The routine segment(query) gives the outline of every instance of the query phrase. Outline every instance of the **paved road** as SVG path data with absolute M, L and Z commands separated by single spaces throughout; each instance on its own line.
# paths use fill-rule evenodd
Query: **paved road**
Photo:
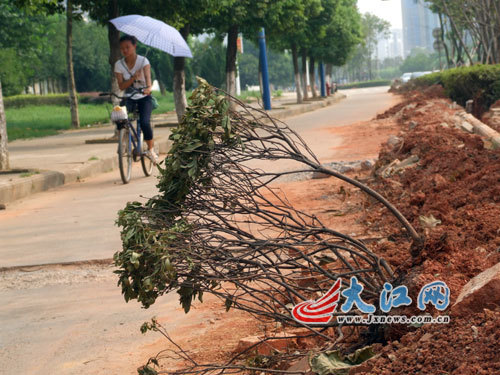
M 166 296 L 150 310 L 142 311 L 137 303 L 125 304 L 115 283 L 111 267 L 88 268 L 55 267 L 51 269 L 30 269 L 0 274 L 0 362 L 6 374 L 123 374 L 134 373 L 135 366 L 144 356 L 144 348 L 149 339 L 138 335 L 139 325 L 154 314 L 179 316 L 174 325 L 186 324 L 187 318 L 177 312 L 177 296 Z M 114 225 L 116 213 L 126 202 L 155 195 L 155 177 L 144 178 L 138 164 L 130 184 L 122 186 L 117 170 L 82 182 L 63 186 L 47 192 L 36 194 L 26 199 L 10 204 L 6 211 L 0 211 L 0 267 L 20 266 L 81 260 L 110 258 L 120 247 L 119 229 Z M 318 129 L 367 120 L 394 104 L 396 98 L 386 93 L 387 87 L 346 91 L 347 98 L 336 105 L 288 119 L 287 123 L 302 135 L 322 161 L 330 161 L 332 157 L 331 147 L 340 140 L 318 136 Z
M 64 262 L 80 260 L 111 258 L 116 250 L 120 249 L 119 229 L 114 225 L 117 211 L 123 207 L 127 201 L 140 200 L 140 196 L 150 197 L 156 193 L 155 177 L 144 178 L 138 162 L 136 163 L 131 184 L 122 185 L 117 171 L 113 171 L 80 183 L 70 184 L 11 203 L 6 211 L 0 211 L 0 225 L 2 236 L 0 244 L 0 267 Z M 371 88 L 345 91 L 347 98 L 335 105 L 288 119 L 287 123 L 302 136 L 321 161 L 331 161 L 333 155 L 331 149 L 333 145 L 340 143 L 340 139 L 325 138 L 324 133 L 319 133 L 319 129 L 367 120 L 388 107 L 395 101 L 394 97 L 386 92 L 388 88 Z

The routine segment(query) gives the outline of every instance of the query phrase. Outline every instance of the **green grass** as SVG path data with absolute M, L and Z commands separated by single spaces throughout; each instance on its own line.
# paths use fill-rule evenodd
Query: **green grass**
M 53 105 L 32 105 L 20 108 L 12 108 L 6 109 L 7 129 L 9 141 L 20 139 L 40 137 L 57 134 L 59 131 L 70 129 L 71 125 L 71 119 L 69 106 Z M 112 108 L 111 104 L 79 104 L 80 127 L 100 123 L 105 123 L 109 122 L 109 112 Z M 152 113 L 155 114 L 163 113 L 174 109 L 173 95 L 169 92 L 165 97 L 156 92 L 155 96 L 159 103 L 159 107 Z
M 20 175 L 21 178 L 25 178 L 30 177 L 34 175 L 39 174 L 39 172 L 37 171 L 31 171 L 29 172 L 24 172 L 20 174 Z
M 260 98 L 261 96 L 260 92 L 258 91 L 251 91 L 243 90 L 245 91 L 241 91 L 241 94 L 237 97 L 241 100 L 244 101 L 250 98 Z
M 339 89 L 343 89 L 343 90 L 347 89 L 358 88 L 366 88 L 371 87 L 386 86 L 390 86 L 391 84 L 391 80 L 374 80 L 370 81 L 365 81 L 352 83 L 341 85 L 338 86 Z
M 153 115 L 155 114 L 164 113 L 166 112 L 175 110 L 175 107 L 173 95 L 171 92 L 167 92 L 166 96 L 161 96 L 159 92 L 154 92 L 153 94 L 157 100 L 159 104 L 159 107 L 155 110 L 153 111 Z M 186 96 L 189 98 L 191 94 L 190 92 L 186 92 Z M 189 101 L 190 102 L 188 98 L 188 104 L 189 106 Z

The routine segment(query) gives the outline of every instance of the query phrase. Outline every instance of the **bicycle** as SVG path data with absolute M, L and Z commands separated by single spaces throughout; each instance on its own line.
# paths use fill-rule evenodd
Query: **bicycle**
M 112 122 L 116 125 L 119 131 L 118 140 L 118 159 L 121 178 L 123 183 L 127 184 L 131 178 L 132 163 L 139 161 L 140 158 L 143 171 L 146 176 L 150 176 L 152 173 L 154 162 L 149 156 L 145 154 L 146 148 L 140 126 L 140 122 L 138 110 L 138 106 L 136 105 L 131 117 L 123 106 L 114 108 L 111 117 Z M 122 97 L 112 92 L 104 92 L 99 94 L 99 96 L 113 96 L 121 100 L 120 104 L 124 106 L 126 99 L 136 93 L 142 93 L 142 89 L 133 89 L 129 96 Z M 136 121 L 136 129 L 133 125 L 132 121 Z

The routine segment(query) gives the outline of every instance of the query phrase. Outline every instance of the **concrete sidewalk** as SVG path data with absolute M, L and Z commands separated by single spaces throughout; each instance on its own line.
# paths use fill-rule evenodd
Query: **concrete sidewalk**
M 112 136 L 114 132 L 114 125 L 109 125 L 66 131 L 54 136 L 25 140 L 17 140 L 9 143 L 10 164 L 14 173 L 0 173 L 0 204 L 5 204 L 37 192 L 44 191 L 57 186 L 70 183 L 118 168 L 117 147 L 116 143 L 85 143 L 102 141 Z M 273 118 L 282 119 L 328 106 L 344 98 L 343 94 L 337 93 L 333 96 L 301 104 L 294 104 L 294 95 L 286 95 L 282 98 L 273 101 L 273 108 L 269 113 Z M 168 139 L 170 132 L 170 126 L 178 121 L 174 111 L 159 115 L 154 115 L 152 121 L 155 128 L 155 141 L 160 153 L 165 154 L 171 145 Z

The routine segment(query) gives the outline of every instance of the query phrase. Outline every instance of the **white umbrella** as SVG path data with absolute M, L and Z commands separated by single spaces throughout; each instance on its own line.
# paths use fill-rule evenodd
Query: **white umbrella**
M 182 36 L 175 28 L 163 22 L 147 16 L 133 15 L 128 15 L 115 18 L 109 21 L 119 30 L 129 35 L 134 36 L 141 42 L 149 46 L 159 49 L 176 57 L 192 57 L 191 50 Z

